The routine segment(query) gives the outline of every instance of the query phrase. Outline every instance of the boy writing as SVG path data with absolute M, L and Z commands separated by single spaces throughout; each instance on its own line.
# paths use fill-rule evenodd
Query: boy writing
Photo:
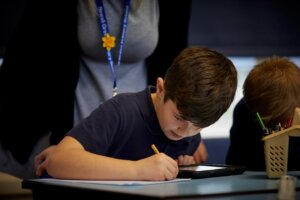
M 217 121 L 230 105 L 234 97 L 237 83 L 237 74 L 233 63 L 223 55 L 210 49 L 197 47 L 191 47 L 185 49 L 177 56 L 166 74 L 164 79 L 160 78 L 157 79 L 156 87 L 150 87 L 141 92 L 120 94 L 102 104 L 88 117 L 70 131 L 58 145 L 48 159 L 47 172 L 55 178 L 76 179 L 123 180 L 168 180 L 176 178 L 178 171 L 178 164 L 175 160 L 182 156 L 187 159 L 191 157 L 197 148 L 201 140 L 199 132 L 203 128 L 208 126 Z M 155 144 L 160 152 L 154 155 L 151 144 Z

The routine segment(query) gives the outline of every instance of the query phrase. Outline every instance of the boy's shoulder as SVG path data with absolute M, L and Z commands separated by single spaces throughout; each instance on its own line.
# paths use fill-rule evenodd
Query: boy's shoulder
M 121 93 L 107 101 L 109 102 L 118 105 L 118 107 L 123 107 L 129 109 L 127 108 L 133 107 L 137 107 L 135 106 L 142 107 L 149 106 L 149 102 L 151 98 L 151 91 L 149 87 L 139 92 L 133 92 Z
M 100 110 L 97 112 L 101 115 L 103 112 L 110 113 L 109 115 L 114 115 L 119 117 L 117 118 L 121 118 L 125 121 L 130 124 L 129 121 L 133 121 L 139 118 L 143 119 L 152 120 L 152 116 L 156 116 L 154 106 L 152 102 L 150 90 L 151 89 L 147 88 L 139 92 L 131 93 L 120 93 L 114 97 L 104 103 L 108 105 L 100 105 Z

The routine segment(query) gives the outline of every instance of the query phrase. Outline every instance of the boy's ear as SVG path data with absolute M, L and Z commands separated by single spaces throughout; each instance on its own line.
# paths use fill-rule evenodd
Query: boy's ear
M 164 94 L 164 80 L 163 79 L 159 77 L 158 79 L 157 77 L 156 88 L 156 92 L 158 96 L 160 96 Z

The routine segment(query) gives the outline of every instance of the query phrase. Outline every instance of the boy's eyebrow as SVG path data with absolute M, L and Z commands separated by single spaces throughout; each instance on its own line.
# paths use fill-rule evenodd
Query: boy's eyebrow
M 178 120 L 184 120 L 182 116 L 180 114 L 174 113 L 173 112 L 174 117 Z
M 181 115 L 173 111 L 174 112 L 172 112 L 174 117 L 177 118 L 182 118 Z

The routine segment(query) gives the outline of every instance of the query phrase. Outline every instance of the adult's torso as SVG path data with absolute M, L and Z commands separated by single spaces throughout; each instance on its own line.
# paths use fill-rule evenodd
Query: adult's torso
M 145 59 L 155 50 L 158 40 L 158 31 L 159 9 L 157 0 L 131 1 L 128 23 L 122 57 L 121 65 L 117 67 L 117 62 L 119 53 L 120 41 L 120 37 L 122 30 L 122 23 L 124 8 L 123 1 L 103 1 L 103 2 L 107 20 L 108 29 L 110 34 L 116 37 L 116 47 L 112 49 L 114 64 L 114 68 L 116 73 L 118 93 L 129 92 L 134 92 L 142 90 L 147 86 L 147 73 L 145 65 Z M 112 97 L 112 88 L 113 90 L 112 75 L 107 60 L 106 52 L 102 45 L 101 39 L 102 35 L 100 31 L 96 9 L 96 5 L 93 1 L 89 7 L 84 1 L 79 1 L 78 8 L 78 14 L 79 18 L 78 25 L 78 38 L 82 53 L 79 79 L 76 90 L 74 122 L 76 124 L 83 118 L 87 116 L 94 109 L 101 103 Z

